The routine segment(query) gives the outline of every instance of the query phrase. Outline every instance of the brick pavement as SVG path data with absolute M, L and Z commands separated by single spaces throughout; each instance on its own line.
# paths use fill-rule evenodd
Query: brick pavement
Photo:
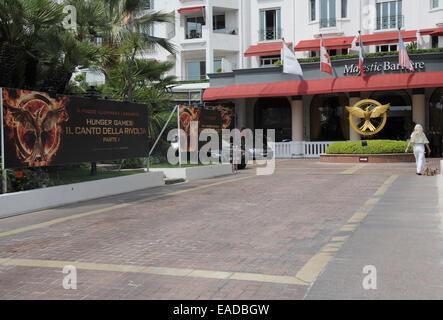
M 358 165 L 322 163 L 316 160 L 279 160 L 273 176 L 255 176 L 255 167 L 250 167 L 233 177 L 224 177 L 142 191 L 14 217 L 0 220 L 0 233 L 122 203 L 132 203 L 126 207 L 0 237 L 0 258 L 79 262 L 100 264 L 217 271 L 233 273 L 260 275 L 293 277 L 340 229 L 346 222 L 377 190 L 392 174 L 414 175 L 414 164 L 376 164 Z M 0 299 L 302 299 L 309 286 L 249 280 L 197 278 L 160 274 L 90 270 L 78 269 L 78 290 L 66 290 L 62 288 L 63 275 L 61 268 L 29 266 L 0 265 Z M 180 190 L 185 192 L 167 196 L 160 196 Z M 203 186 L 225 181 L 225 183 L 207 187 Z

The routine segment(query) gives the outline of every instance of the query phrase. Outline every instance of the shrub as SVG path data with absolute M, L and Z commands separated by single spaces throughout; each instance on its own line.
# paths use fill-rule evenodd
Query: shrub
M 362 142 L 360 141 L 337 142 L 330 145 L 326 150 L 326 154 L 381 154 L 400 153 L 404 153 L 408 143 L 404 141 L 384 140 L 367 140 L 367 146 L 362 146 Z M 409 152 L 412 152 L 412 147 L 410 147 Z
M 30 169 L 7 170 L 8 192 L 14 192 L 34 189 L 52 186 L 54 183 L 50 179 L 49 174 L 40 168 L 34 168 Z
M 145 158 L 130 158 L 132 159 L 128 159 L 124 160 L 122 167 L 122 169 L 135 169 L 144 167 L 144 164 Z

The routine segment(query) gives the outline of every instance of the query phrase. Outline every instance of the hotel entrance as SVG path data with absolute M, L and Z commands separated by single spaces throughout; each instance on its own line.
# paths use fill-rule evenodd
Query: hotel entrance
M 340 141 L 349 140 L 349 122 L 348 113 L 345 107 L 349 105 L 349 99 L 343 92 L 338 94 L 329 94 L 315 95 L 311 103 L 310 111 L 311 127 L 310 125 L 311 133 L 311 141 Z
M 375 135 L 370 137 L 370 139 L 404 140 L 408 139 L 413 130 L 415 125 L 412 120 L 412 102 L 408 93 L 402 89 L 397 91 L 381 91 L 375 92 L 370 95 L 370 98 L 379 102 L 383 105 L 390 104 L 391 106 L 387 113 L 387 123 L 383 130 Z
M 254 129 L 275 129 L 275 142 L 281 142 L 287 140 L 291 141 L 292 135 L 291 107 L 287 98 L 259 98 L 255 105 L 254 112 Z

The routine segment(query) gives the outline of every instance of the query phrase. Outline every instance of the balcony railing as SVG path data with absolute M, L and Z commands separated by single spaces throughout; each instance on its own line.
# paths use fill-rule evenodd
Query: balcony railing
M 213 32 L 214 33 L 228 34 L 233 35 L 238 35 L 238 29 L 234 28 L 225 28 L 223 29 L 214 29 Z
M 320 19 L 320 28 L 325 28 L 336 27 L 336 18 L 328 18 L 324 19 Z
M 280 28 L 268 28 L 264 29 L 260 29 L 259 32 L 259 39 L 260 41 L 269 40 L 276 40 L 281 39 L 282 29 Z
M 395 29 L 402 28 L 404 25 L 404 15 L 395 15 L 391 16 L 377 17 L 376 22 L 376 28 L 377 30 L 390 29 Z
M 189 30 L 191 31 L 186 32 L 185 37 L 185 39 L 195 39 L 202 38 L 202 31 L 193 30 Z

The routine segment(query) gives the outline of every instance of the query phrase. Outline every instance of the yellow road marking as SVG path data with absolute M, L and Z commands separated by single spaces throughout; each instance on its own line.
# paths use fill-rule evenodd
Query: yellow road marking
M 333 257 L 335 253 L 339 251 L 344 243 L 350 236 L 350 235 L 358 226 L 379 201 L 379 196 L 385 193 L 392 184 L 398 177 L 398 175 L 393 175 L 388 178 L 369 200 L 367 200 L 359 210 L 339 229 L 338 233 L 350 233 L 346 235 L 333 236 L 331 240 L 301 268 L 295 276 L 298 279 L 306 282 L 310 284 L 318 277 Z M 351 170 L 356 171 L 363 166 L 347 169 L 348 173 L 343 172 L 343 174 L 350 174 Z
M 343 171 L 341 174 L 353 174 L 357 171 L 367 165 L 365 164 L 359 164 L 353 167 Z
M 308 283 L 312 283 L 322 271 L 333 257 L 331 253 L 321 251 L 314 256 L 296 273 L 296 278 L 300 279 Z
M 384 194 L 392 184 L 399 176 L 400 175 L 392 175 L 392 176 L 388 178 L 382 186 L 378 189 L 374 195 L 375 196 L 380 196 Z
M 247 176 L 247 177 L 225 180 L 219 182 L 196 187 L 177 191 L 168 193 L 161 195 L 151 197 L 147 199 L 124 203 L 108 207 L 86 212 L 78 214 L 71 215 L 66 217 L 50 220 L 45 222 L 27 226 L 0 233 L 0 238 L 15 234 L 46 227 L 56 224 L 80 218 L 93 215 L 110 211 L 146 202 L 155 200 L 169 196 L 176 195 L 197 190 L 208 188 L 219 185 L 243 180 L 251 178 L 256 176 Z
M 46 260 L 0 258 L 0 265 L 7 266 L 39 267 L 44 268 L 57 268 L 62 269 L 66 266 L 73 266 L 80 270 L 138 273 L 191 278 L 222 279 L 228 280 L 249 281 L 284 284 L 299 285 L 306 286 L 310 284 L 291 276 L 283 276 L 252 273 L 233 272 L 225 271 L 198 270 L 194 269 L 160 267 L 129 265 L 105 264 L 82 262 Z

